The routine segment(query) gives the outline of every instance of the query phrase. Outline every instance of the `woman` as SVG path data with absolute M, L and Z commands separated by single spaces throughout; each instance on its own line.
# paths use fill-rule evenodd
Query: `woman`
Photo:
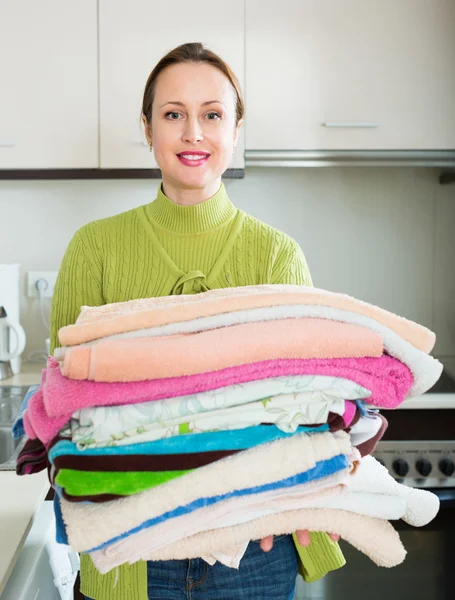
M 76 232 L 64 257 L 55 290 L 52 310 L 51 353 L 57 344 L 57 334 L 60 327 L 75 322 L 82 305 L 98 305 L 137 298 L 199 292 L 229 286 L 287 283 L 311 286 L 312 282 L 304 256 L 293 239 L 235 208 L 228 197 L 220 178 L 231 160 L 243 122 L 244 107 L 238 80 L 222 59 L 196 42 L 180 46 L 161 59 L 148 78 L 143 96 L 142 117 L 148 142 L 162 171 L 162 183 L 153 202 L 113 217 L 90 223 Z M 122 566 L 117 573 L 100 576 L 87 556 L 81 556 L 81 589 L 86 596 L 98 600 L 141 600 L 147 598 L 166 599 L 188 598 L 204 600 L 216 599 L 287 600 L 293 597 L 297 570 L 297 555 L 291 535 L 275 538 L 270 537 L 250 543 L 238 571 L 216 563 L 212 567 L 202 560 L 164 561 Z M 297 534 L 301 544 L 309 544 L 309 532 L 302 531 Z

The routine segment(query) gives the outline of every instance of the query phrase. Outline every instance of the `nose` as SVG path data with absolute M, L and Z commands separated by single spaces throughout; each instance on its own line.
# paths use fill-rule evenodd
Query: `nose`
M 201 126 L 199 122 L 198 118 L 188 118 L 186 122 L 184 130 L 182 136 L 183 141 L 188 142 L 194 144 L 200 142 L 203 138 L 203 134 Z

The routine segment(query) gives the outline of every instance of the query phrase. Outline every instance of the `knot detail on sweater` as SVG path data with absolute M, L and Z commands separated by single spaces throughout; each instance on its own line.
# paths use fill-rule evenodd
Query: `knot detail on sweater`
M 195 271 L 190 271 L 184 275 L 178 280 L 173 289 L 171 295 L 178 295 L 195 294 L 208 291 L 210 289 L 206 284 L 206 277 L 200 270 L 193 270 Z

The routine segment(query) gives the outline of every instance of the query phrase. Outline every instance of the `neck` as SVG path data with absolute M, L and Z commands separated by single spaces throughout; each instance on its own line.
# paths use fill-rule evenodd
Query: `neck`
M 171 200 L 175 204 L 181 206 L 193 206 L 201 203 L 214 196 L 220 188 L 221 184 L 221 176 L 214 181 L 202 187 L 183 187 L 176 182 L 163 176 L 162 185 L 162 190 L 165 196 Z
M 191 205 L 178 205 L 165 194 L 161 185 L 158 190 L 156 199 L 151 203 L 145 206 L 146 215 L 153 224 L 172 232 L 190 234 L 207 232 L 229 222 L 237 214 L 237 210 L 231 202 L 227 194 L 223 183 L 220 183 L 219 187 L 211 197 Z

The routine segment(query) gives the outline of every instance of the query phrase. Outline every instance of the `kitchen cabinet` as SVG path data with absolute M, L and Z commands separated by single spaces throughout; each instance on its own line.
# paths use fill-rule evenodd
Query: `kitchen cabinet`
M 246 75 L 247 95 L 246 118 L 246 149 L 251 150 L 455 150 L 455 2 L 451 0 L 288 0 L 246 0 Z
M 149 150 L 140 120 L 143 92 L 148 76 L 159 59 L 176 46 L 187 42 L 198 41 L 207 45 L 228 63 L 239 79 L 242 89 L 244 82 L 244 0 L 232 0 L 228 3 L 210 0 L 200 0 L 196 3 L 177 0 L 170 4 L 165 2 L 151 2 L 147 0 L 132 0 L 127 4 L 122 0 L 99 0 L 100 134 L 100 166 L 104 169 L 129 168 L 156 168 L 157 164 Z M 244 168 L 244 137 L 242 132 L 230 168 Z
M 98 168 L 98 94 L 97 71 L 97 4 L 95 0 L 80 0 L 76 2 L 62 2 L 58 0 L 0 0 L 0 169 L 31 169 Z

